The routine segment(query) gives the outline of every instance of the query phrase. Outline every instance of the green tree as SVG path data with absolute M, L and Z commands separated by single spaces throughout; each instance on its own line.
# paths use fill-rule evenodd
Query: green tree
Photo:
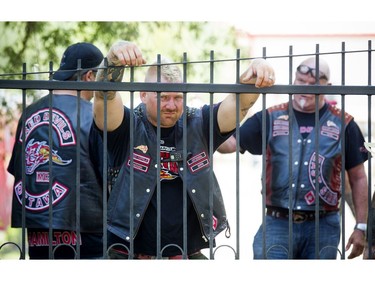
M 27 63 L 27 71 L 34 71 L 36 66 L 44 71 L 48 71 L 50 61 L 54 63 L 54 68 L 58 67 L 59 60 L 63 52 L 68 45 L 80 41 L 91 42 L 96 45 L 105 53 L 115 40 L 122 39 L 136 42 L 141 48 L 146 58 L 156 60 L 156 54 L 166 55 L 177 61 L 181 60 L 184 51 L 194 60 L 209 59 L 209 54 L 211 50 L 217 51 L 219 56 L 228 56 L 233 57 L 235 50 L 235 31 L 233 27 L 225 24 L 214 22 L 0 22 L 0 32 L 1 36 L 0 49 L 1 54 L 0 61 L 0 74 L 15 73 L 21 73 L 23 63 Z
M 100 48 L 105 55 L 113 42 L 120 39 L 132 41 L 138 44 L 149 64 L 157 60 L 157 54 L 168 57 L 177 62 L 182 61 L 183 53 L 186 52 L 188 61 L 209 60 L 211 50 L 215 50 L 215 59 L 223 59 L 234 58 L 236 53 L 236 44 L 235 29 L 229 25 L 217 22 L 169 22 L 145 21 L 139 22 L 132 21 L 128 22 L 0 22 L 0 32 L 2 40 L 0 42 L 0 79 L 20 79 L 24 62 L 26 65 L 27 79 L 44 80 L 49 79 L 50 70 L 55 71 L 58 67 L 61 56 L 68 45 L 81 41 L 91 42 Z M 207 68 L 189 66 L 188 77 L 189 81 L 208 82 L 210 78 Z M 13 107 L 18 102 L 2 93 L 0 88 L 1 114 L 6 114 L 12 119 Z M 28 93 L 28 103 L 32 102 L 40 94 L 36 91 Z M 49 68 L 52 61 L 52 69 Z

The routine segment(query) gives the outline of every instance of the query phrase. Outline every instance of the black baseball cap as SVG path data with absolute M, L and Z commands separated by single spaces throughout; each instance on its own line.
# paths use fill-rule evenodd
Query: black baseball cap
M 101 51 L 97 47 L 90 43 L 80 42 L 72 45 L 67 48 L 64 53 L 62 57 L 59 69 L 52 75 L 54 80 L 64 81 L 70 79 L 77 71 L 78 60 L 81 59 L 81 68 L 84 70 L 91 69 L 99 66 L 102 61 L 104 57 Z

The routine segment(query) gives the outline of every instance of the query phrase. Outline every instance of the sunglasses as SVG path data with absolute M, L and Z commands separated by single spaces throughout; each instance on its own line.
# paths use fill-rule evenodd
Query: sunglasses
M 315 68 L 311 68 L 308 66 L 304 65 L 300 65 L 297 67 L 297 71 L 302 74 L 306 75 L 310 74 L 312 77 L 316 78 L 316 70 Z M 327 76 L 323 73 L 324 72 L 319 71 L 319 79 L 323 79 L 328 80 Z

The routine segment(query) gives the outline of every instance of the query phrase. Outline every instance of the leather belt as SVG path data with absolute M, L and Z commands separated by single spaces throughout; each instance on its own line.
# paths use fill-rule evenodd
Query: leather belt
M 292 221 L 295 223 L 302 223 L 306 221 L 310 221 L 315 220 L 316 216 L 315 211 L 294 211 L 296 210 L 292 211 Z M 289 210 L 287 209 L 277 208 L 271 207 L 267 207 L 266 214 L 273 217 L 278 218 L 285 219 L 289 219 Z M 334 212 L 332 211 L 319 211 L 319 217 L 322 217 L 328 214 Z

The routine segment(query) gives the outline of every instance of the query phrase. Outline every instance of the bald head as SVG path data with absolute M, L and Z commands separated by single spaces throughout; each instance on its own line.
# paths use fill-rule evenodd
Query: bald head
M 319 76 L 320 78 L 324 76 L 326 77 L 329 82 L 330 79 L 330 70 L 328 64 L 325 60 L 320 57 L 319 58 Z M 315 70 L 316 68 L 316 57 L 314 56 L 306 59 L 300 63 L 299 67 L 303 65 Z M 314 75 L 315 77 L 315 73 L 313 73 Z

